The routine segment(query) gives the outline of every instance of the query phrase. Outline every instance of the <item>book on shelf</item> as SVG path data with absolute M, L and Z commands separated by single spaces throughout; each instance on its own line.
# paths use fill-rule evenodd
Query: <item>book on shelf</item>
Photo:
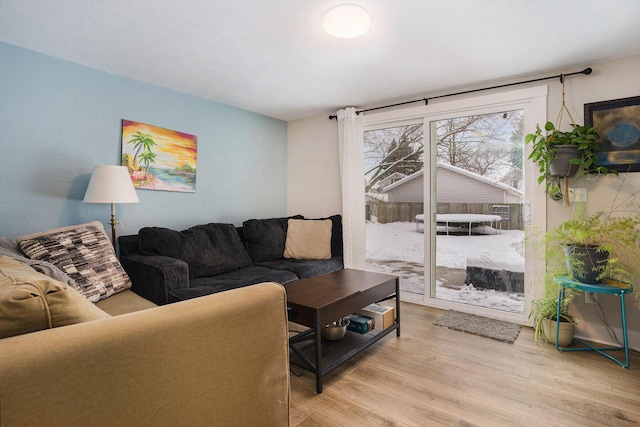
M 381 304 L 374 303 L 362 308 L 358 314 L 361 315 L 371 317 L 375 319 L 375 329 L 382 330 L 387 328 L 392 325 L 395 321 L 395 311 L 394 307 Z
M 375 319 L 367 316 L 357 315 L 351 315 L 346 317 L 351 321 L 347 327 L 347 330 L 358 333 L 363 334 L 369 332 L 375 328 Z

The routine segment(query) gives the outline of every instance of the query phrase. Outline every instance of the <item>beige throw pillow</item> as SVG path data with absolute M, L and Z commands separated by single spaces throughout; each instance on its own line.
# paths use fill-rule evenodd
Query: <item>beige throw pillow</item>
M 289 219 L 285 245 L 284 258 L 314 260 L 331 258 L 331 246 L 332 224 L 332 220 L 311 220 Z
M 36 271 L 24 263 L 5 256 L 0 256 L 0 338 L 4 338 L 51 328 L 105 318 L 110 316 L 96 307 L 76 290 L 66 284 Z

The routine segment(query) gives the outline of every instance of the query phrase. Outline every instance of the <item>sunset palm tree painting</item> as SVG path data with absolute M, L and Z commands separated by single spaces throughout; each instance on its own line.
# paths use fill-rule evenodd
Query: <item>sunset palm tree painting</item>
M 189 192 L 195 192 L 197 149 L 197 136 L 129 120 L 122 120 L 122 165 L 127 166 L 133 183 L 136 188 L 168 191 Z

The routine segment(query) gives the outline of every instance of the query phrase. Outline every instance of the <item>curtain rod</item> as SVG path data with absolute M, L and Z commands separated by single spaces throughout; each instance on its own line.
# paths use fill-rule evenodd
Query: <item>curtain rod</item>
M 387 108 L 394 107 L 419 102 L 425 102 L 425 105 L 428 105 L 429 100 L 447 97 L 472 93 L 482 91 L 501 88 L 511 86 L 530 83 L 534 82 L 559 78 L 561 83 L 563 83 L 565 77 L 581 74 L 588 75 L 592 73 L 592 68 L 585 68 L 584 70 L 576 72 L 556 75 L 518 82 L 511 83 L 488 87 L 441 95 L 409 101 L 393 104 L 367 109 L 356 111 L 356 115 L 366 112 Z M 337 115 L 328 115 L 329 119 L 337 119 Z

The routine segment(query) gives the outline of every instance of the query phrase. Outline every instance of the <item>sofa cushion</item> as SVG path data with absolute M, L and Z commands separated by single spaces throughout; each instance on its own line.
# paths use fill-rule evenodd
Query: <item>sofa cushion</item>
M 276 260 L 282 258 L 284 253 L 288 222 L 289 219 L 303 219 L 302 215 L 296 215 L 291 217 L 264 219 L 252 219 L 248 220 L 243 223 L 243 233 L 246 243 L 247 251 L 254 263 L 259 262 Z
M 59 228 L 39 233 L 22 236 L 17 239 L 19 247 L 29 258 L 43 260 L 54 264 L 76 282 L 82 294 L 94 303 L 131 287 L 131 282 L 116 256 L 114 249 L 100 222 L 95 221 L 90 223 Z
M 332 221 L 331 246 L 331 251 L 332 257 L 343 257 L 343 238 L 342 217 L 339 213 L 326 218 L 318 218 L 321 219 L 328 219 Z
M 179 259 L 187 263 L 189 267 L 189 277 L 194 278 L 212 276 L 251 266 L 251 259 L 243 246 L 235 227 L 231 224 L 223 224 L 211 223 L 203 225 L 198 225 L 183 231 L 175 231 L 170 229 L 158 227 L 144 227 L 139 232 L 139 244 L 141 253 L 147 255 L 160 255 Z
M 282 284 L 299 279 L 295 274 L 289 271 L 281 270 L 277 270 L 256 266 L 253 266 L 214 276 L 191 279 L 188 288 L 174 289 L 170 290 L 170 302 L 175 302 L 229 290 L 265 282 L 274 282 Z
M 264 267 L 276 270 L 288 271 L 296 275 L 300 279 L 304 279 L 318 276 L 342 269 L 344 267 L 342 257 L 334 257 L 324 260 L 305 260 L 283 259 L 258 263 L 257 266 Z
M 96 307 L 110 315 L 115 316 L 125 314 L 157 307 L 157 305 L 150 301 L 140 296 L 131 290 L 126 290 L 96 303 Z
M 18 335 L 56 327 L 105 318 L 110 316 L 95 306 L 77 291 L 71 287 L 50 277 L 36 271 L 24 263 L 5 256 L 0 256 L 0 338 Z
M 289 219 L 283 257 L 288 259 L 309 260 L 331 259 L 331 244 L 332 220 L 311 220 Z
M 35 270 L 57 280 L 69 285 L 81 293 L 82 291 L 75 281 L 53 264 L 45 261 L 32 259 L 24 256 L 16 244 L 7 238 L 0 237 L 0 256 L 5 255 L 24 263 L 28 265 Z

